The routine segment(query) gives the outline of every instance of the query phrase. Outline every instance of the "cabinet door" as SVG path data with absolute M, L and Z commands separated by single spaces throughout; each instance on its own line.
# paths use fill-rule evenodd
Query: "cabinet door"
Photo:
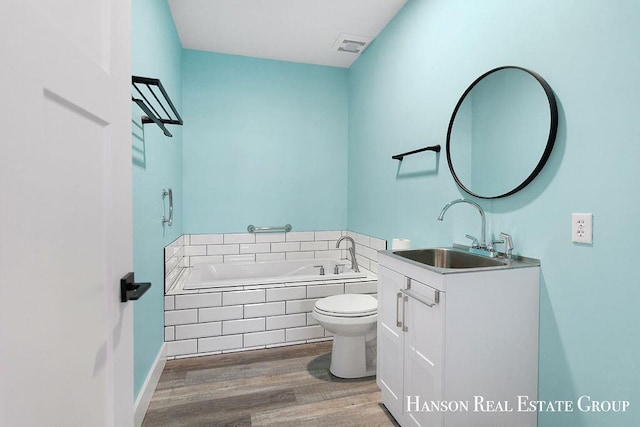
M 406 307 L 404 371 L 404 407 L 405 417 L 411 425 L 434 427 L 442 425 L 443 413 L 436 408 L 443 397 L 443 344 L 444 312 L 444 293 L 438 294 L 436 290 L 420 282 L 412 281 L 408 293 L 417 295 L 416 298 L 409 296 Z M 430 410 L 424 410 L 426 404 Z
M 399 290 L 404 288 L 405 280 L 404 276 L 379 265 L 378 274 L 378 313 L 377 336 L 377 383 L 381 390 L 383 403 L 395 418 L 401 423 L 403 408 L 403 349 L 404 339 L 402 328 L 398 323 L 402 321 L 402 295 Z

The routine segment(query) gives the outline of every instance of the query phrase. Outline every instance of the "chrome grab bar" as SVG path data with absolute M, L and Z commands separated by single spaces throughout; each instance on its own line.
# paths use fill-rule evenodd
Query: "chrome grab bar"
M 289 232 L 292 230 L 292 226 L 289 224 L 287 224 L 283 226 L 263 226 L 257 227 L 253 225 L 249 225 L 246 230 L 251 233 L 261 232 L 265 232 L 280 231 Z
M 162 195 L 163 201 L 168 194 L 169 200 L 169 216 L 168 220 L 163 214 L 162 223 L 163 225 L 168 223 L 168 226 L 172 226 L 173 218 L 173 195 L 171 187 L 167 190 L 163 189 L 162 191 Z

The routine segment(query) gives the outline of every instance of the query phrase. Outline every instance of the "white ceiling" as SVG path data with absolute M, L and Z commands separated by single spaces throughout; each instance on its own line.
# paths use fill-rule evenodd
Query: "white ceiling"
M 337 50 L 343 39 L 366 42 L 375 38 L 378 34 L 405 4 L 407 0 L 168 0 L 183 48 L 270 59 L 348 68 L 359 54 Z M 360 49 L 358 44 L 349 44 L 344 47 L 348 50 Z

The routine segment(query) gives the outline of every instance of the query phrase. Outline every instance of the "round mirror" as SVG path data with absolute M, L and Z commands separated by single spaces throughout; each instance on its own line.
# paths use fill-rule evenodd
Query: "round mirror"
M 448 165 L 457 185 L 466 192 L 480 198 L 498 198 L 513 194 L 528 185 L 542 169 L 550 154 L 556 138 L 558 116 L 556 100 L 550 87 L 543 78 L 534 72 L 520 67 L 506 66 L 489 71 L 474 81 L 464 93 L 454 109 L 448 128 L 446 147 Z

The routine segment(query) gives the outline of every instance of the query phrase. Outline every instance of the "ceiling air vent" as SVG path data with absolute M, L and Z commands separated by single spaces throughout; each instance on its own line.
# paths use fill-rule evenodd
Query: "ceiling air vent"
M 338 50 L 336 51 L 356 54 L 360 54 L 368 45 L 373 39 L 373 37 L 356 35 L 347 34 L 341 33 L 336 41 L 333 46 L 333 49 Z

